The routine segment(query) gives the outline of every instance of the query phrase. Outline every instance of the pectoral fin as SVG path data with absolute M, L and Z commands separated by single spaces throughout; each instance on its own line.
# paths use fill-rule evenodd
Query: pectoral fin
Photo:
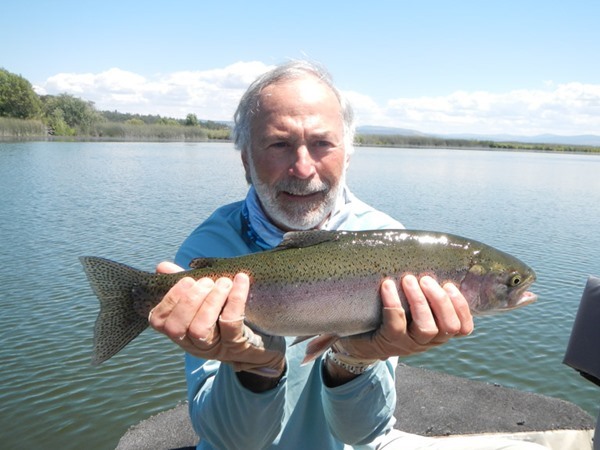
M 308 363 L 314 360 L 320 356 L 328 349 L 339 339 L 339 335 L 335 334 L 324 334 L 316 337 L 310 341 L 307 345 L 305 352 L 305 356 L 301 364 L 303 365 Z

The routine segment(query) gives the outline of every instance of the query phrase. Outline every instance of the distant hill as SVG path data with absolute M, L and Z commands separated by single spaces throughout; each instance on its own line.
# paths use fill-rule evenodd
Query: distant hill
M 414 136 L 433 136 L 415 130 L 399 128 L 378 126 L 358 126 L 356 130 L 357 134 L 374 135 L 391 135 Z
M 531 136 L 509 135 L 510 134 L 496 135 L 474 134 L 465 133 L 461 134 L 445 134 L 425 133 L 415 130 L 391 127 L 371 126 L 359 126 L 357 129 L 357 134 L 372 135 L 390 135 L 413 136 L 452 139 L 461 139 L 485 141 L 502 142 L 538 143 L 549 144 L 577 145 L 594 146 L 600 146 L 600 135 L 583 135 L 565 136 L 550 134 L 546 134 Z

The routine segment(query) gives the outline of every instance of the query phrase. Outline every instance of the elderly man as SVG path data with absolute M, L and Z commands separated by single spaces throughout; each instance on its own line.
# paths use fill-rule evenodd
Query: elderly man
M 384 310 L 383 323 L 371 338 L 342 338 L 328 352 L 307 365 L 301 365 L 306 343 L 288 347 L 281 337 L 260 336 L 244 325 L 244 311 L 250 283 L 247 275 L 242 273 L 217 280 L 184 278 L 172 288 L 148 318 L 152 327 L 168 336 L 186 351 L 186 370 L 191 421 L 201 439 L 198 448 L 270 448 L 337 449 L 363 445 L 373 448 L 400 442 L 406 436 L 393 435 L 395 396 L 394 372 L 397 357 L 417 353 L 473 331 L 473 321 L 465 299 L 453 284 L 440 285 L 430 277 L 405 276 L 399 283 L 409 303 L 412 321 L 408 326 L 395 279 L 383 281 L 380 290 Z M 173 264 L 162 262 L 157 271 L 166 273 L 180 270 L 196 257 L 232 257 L 273 248 L 280 243 L 286 230 L 329 229 L 348 230 L 402 228 L 400 223 L 356 199 L 346 186 L 345 177 L 353 148 L 353 115 L 351 109 L 323 69 L 307 62 L 292 62 L 276 68 L 255 81 L 243 96 L 235 115 L 234 140 L 242 159 L 250 189 L 245 200 L 219 208 L 184 241 Z

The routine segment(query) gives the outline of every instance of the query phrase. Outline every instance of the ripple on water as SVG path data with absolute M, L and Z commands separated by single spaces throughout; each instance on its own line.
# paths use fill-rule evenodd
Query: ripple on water
M 79 448 L 92 442 L 95 448 L 113 448 L 127 429 L 144 418 L 174 406 L 186 397 L 182 355 L 175 345 L 153 331 L 146 332 L 114 358 L 98 367 L 89 366 L 93 325 L 98 308 L 77 259 L 81 255 L 104 256 L 151 271 L 159 261 L 172 258 L 182 239 L 217 206 L 243 198 L 246 189 L 238 154 L 228 145 L 196 144 L 48 143 L 0 144 L 0 227 L 3 241 L 0 247 L 0 400 L 0 427 L 5 448 Z M 600 158 L 565 156 L 534 154 L 360 148 L 353 157 L 349 178 L 354 194 L 412 227 L 452 232 L 484 241 L 523 259 L 539 273 L 533 291 L 539 294 L 538 303 L 511 313 L 478 319 L 475 334 L 405 361 L 411 364 L 571 400 L 595 415 L 599 402 L 598 389 L 560 363 L 587 275 L 600 275 L 600 235 L 595 231 L 600 220 Z

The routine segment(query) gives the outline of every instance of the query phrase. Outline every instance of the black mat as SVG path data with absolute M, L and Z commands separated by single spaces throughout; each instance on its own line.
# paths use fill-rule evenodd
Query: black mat
M 571 429 L 593 429 L 596 421 L 578 406 L 562 400 L 444 374 L 400 364 L 396 369 L 398 399 L 395 415 L 398 420 L 396 428 L 412 433 L 430 436 L 492 432 L 517 432 Z M 120 440 L 117 450 L 168 450 L 193 447 L 198 440 L 189 422 L 187 404 L 182 405 L 154 416 L 132 427 Z

